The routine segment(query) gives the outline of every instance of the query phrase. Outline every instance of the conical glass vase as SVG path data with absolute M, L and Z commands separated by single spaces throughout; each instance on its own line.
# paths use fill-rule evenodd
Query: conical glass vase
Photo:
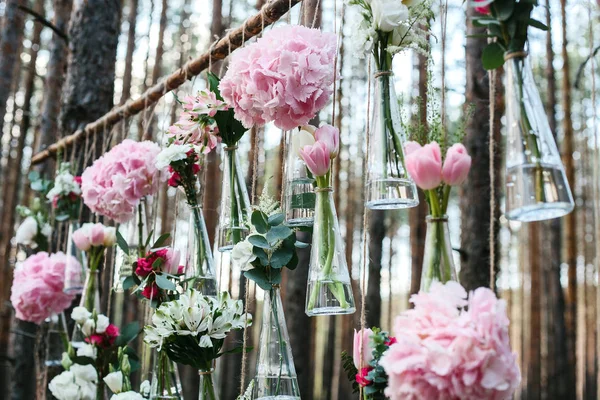
M 43 328 L 45 333 L 45 353 L 44 364 L 46 369 L 47 381 L 49 382 L 55 377 L 62 373 L 64 369 L 62 365 L 62 354 L 65 350 L 65 344 L 68 339 L 67 336 L 67 330 L 65 317 L 63 313 L 57 315 L 53 315 L 45 321 L 46 326 Z
M 123 292 L 123 283 L 125 279 L 133 274 L 133 263 L 139 257 L 143 257 L 147 251 L 144 246 L 149 234 L 150 218 L 150 205 L 152 199 L 142 198 L 132 218 L 118 228 L 119 232 L 126 241 L 129 248 L 129 254 L 126 254 L 118 245 L 116 250 L 113 280 L 113 290 L 118 293 Z
M 73 222 L 68 225 L 66 254 L 73 256 L 67 258 L 65 269 L 64 293 L 79 294 L 83 291 L 86 276 L 86 260 L 85 253 L 78 249 L 73 240 L 73 233 L 78 230 L 80 226 L 78 222 Z
M 237 152 L 237 146 L 223 148 L 223 180 L 221 196 L 220 212 L 217 245 L 220 252 L 230 251 L 235 244 L 245 239 L 248 233 L 248 228 L 245 223 L 249 212 L 250 202 L 243 174 L 241 169 Z
M 97 271 L 88 270 L 86 273 L 86 278 L 80 300 L 79 306 L 84 307 L 90 312 L 96 311 L 100 314 L 99 272 Z M 75 324 L 71 340 L 73 348 L 81 347 L 84 343 L 85 336 L 83 334 L 79 325 Z
M 448 225 L 448 217 L 444 215 L 440 217 L 427 216 L 426 220 L 427 226 L 425 244 L 420 290 L 427 292 L 433 282 L 438 282 L 445 283 L 449 281 L 458 281 L 453 258 L 452 249 Z
M 181 382 L 176 364 L 170 360 L 166 352 L 153 349 L 152 352 L 152 360 L 153 364 L 151 381 L 150 399 L 163 400 L 170 400 L 183 399 L 183 395 Z
M 219 400 L 218 392 L 215 385 L 214 372 L 214 368 L 206 370 L 199 370 L 199 393 L 198 400 Z
M 283 133 L 285 136 L 286 155 L 282 185 L 282 189 L 284 194 L 283 209 L 285 216 L 285 224 L 291 227 L 309 227 L 313 225 L 315 209 L 315 196 L 314 191 L 315 180 L 298 154 L 294 146 L 294 140 L 292 136 L 297 132 L 291 131 Z
M 528 59 L 524 57 L 507 57 L 506 67 L 506 112 L 507 138 L 505 155 L 506 165 L 506 215 L 508 219 L 526 222 L 544 220 L 560 217 L 570 213 L 574 207 L 573 198 L 563 165 L 536 86 Z
M 262 322 L 256 368 L 255 384 L 252 395 L 252 399 L 273 400 L 300 400 L 300 394 L 285 318 L 282 305 L 279 286 L 275 285 L 269 291 L 264 292 Z
M 316 208 L 308 280 L 305 313 L 310 316 L 323 315 L 351 314 L 355 312 L 355 306 L 349 273 L 345 256 L 344 245 L 341 235 L 333 199 L 333 192 L 331 188 L 319 188 L 315 190 L 316 196 Z
M 375 91 L 373 99 L 371 122 L 368 146 L 368 158 L 366 206 L 371 209 L 384 210 L 410 208 L 419 205 L 417 189 L 415 184 L 406 171 L 404 163 L 404 131 L 401 123 L 397 97 L 395 93 L 391 71 L 382 71 L 375 74 Z
M 186 254 L 186 264 L 185 279 L 186 287 L 195 289 L 208 296 L 216 296 L 218 287 L 216 277 L 214 266 L 214 261 L 211 249 L 202 209 L 198 204 L 190 207 L 188 239 Z

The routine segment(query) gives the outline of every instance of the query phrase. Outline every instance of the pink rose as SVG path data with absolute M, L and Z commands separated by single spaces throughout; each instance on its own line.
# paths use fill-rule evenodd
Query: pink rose
M 445 183 L 449 185 L 454 186 L 462 184 L 466 178 L 470 169 L 472 160 L 463 144 L 457 143 L 450 147 L 447 152 L 446 155 L 442 170 L 442 176 Z
M 439 186 L 442 181 L 442 166 L 441 151 L 437 142 L 432 142 L 420 148 L 411 145 L 404 160 L 409 174 L 418 186 L 424 190 L 430 190 Z
M 483 15 L 490 15 L 491 13 L 490 3 L 493 2 L 490 0 L 473 0 L 475 4 L 476 3 L 485 3 L 484 5 L 480 6 L 476 6 L 474 7 L 476 12 Z
M 369 328 L 367 328 L 357 332 L 355 329 L 354 334 L 353 359 L 356 368 L 359 369 L 363 367 L 368 367 L 370 362 L 373 358 L 373 349 L 371 345 L 371 336 L 373 335 L 373 331 Z M 361 356 L 361 347 L 362 349 L 362 359 Z
M 335 127 L 327 124 L 322 126 L 315 131 L 315 137 L 316 141 L 326 143 L 331 159 L 337 157 L 339 150 L 339 130 Z
M 331 162 L 329 149 L 326 143 L 320 142 L 314 142 L 316 144 L 304 146 L 299 152 L 301 157 L 312 174 L 316 177 L 325 176 L 329 171 Z
M 369 385 L 373 383 L 372 381 L 368 379 L 368 375 L 371 370 L 373 370 L 373 367 L 364 367 L 359 370 L 355 377 L 356 381 L 360 386 L 364 387 Z
M 155 282 L 150 282 L 152 283 L 147 284 L 142 291 L 141 295 L 150 300 L 152 300 L 158 297 L 160 289 L 159 288 Z

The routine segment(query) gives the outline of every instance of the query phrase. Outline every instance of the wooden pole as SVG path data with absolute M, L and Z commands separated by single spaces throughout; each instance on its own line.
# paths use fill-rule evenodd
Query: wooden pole
M 137 99 L 128 101 L 123 105 L 115 108 L 100 118 L 72 134 L 63 138 L 32 157 L 31 164 L 35 165 L 55 155 L 59 149 L 68 147 L 87 136 L 107 130 L 123 119 L 136 114 L 157 102 L 167 93 L 177 88 L 191 78 L 198 75 L 208 67 L 211 61 L 224 59 L 234 50 L 242 46 L 244 42 L 257 35 L 266 27 L 276 21 L 292 7 L 303 0 L 274 0 L 264 5 L 261 11 L 247 19 L 242 26 L 230 32 L 207 51 L 196 58 L 188 62 L 181 68 L 168 76 L 160 82 L 150 88 Z

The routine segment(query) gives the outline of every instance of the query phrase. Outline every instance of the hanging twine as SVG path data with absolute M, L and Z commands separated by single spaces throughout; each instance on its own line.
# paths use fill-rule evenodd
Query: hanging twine
M 490 112 L 489 129 L 489 145 L 488 149 L 489 153 L 489 168 L 490 190 L 490 202 L 489 239 L 490 267 L 490 287 L 493 291 L 495 288 L 495 231 L 494 227 L 495 223 L 495 211 L 496 207 L 495 198 L 495 175 L 494 170 L 495 166 L 494 145 L 495 97 L 496 93 L 496 70 L 491 70 L 488 72 L 489 84 L 489 108 Z
M 504 60 L 507 61 L 514 58 L 524 58 L 528 56 L 528 53 L 524 51 L 517 51 L 509 53 L 508 53 L 504 55 Z

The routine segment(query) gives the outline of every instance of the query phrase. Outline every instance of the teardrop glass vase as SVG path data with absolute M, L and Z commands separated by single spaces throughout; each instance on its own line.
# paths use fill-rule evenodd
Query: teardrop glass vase
M 535 83 L 527 57 L 507 57 L 506 67 L 506 110 L 507 138 L 505 155 L 506 167 L 506 215 L 508 219 L 526 222 L 544 220 L 560 217 L 570 213 L 574 207 L 573 197 L 557 147 Z
M 207 296 L 216 296 L 218 286 L 215 273 L 214 262 L 202 209 L 200 205 L 190 206 L 190 213 L 188 227 L 188 241 L 186 251 L 186 264 L 185 279 L 186 287 L 195 289 Z
M 65 268 L 65 275 L 64 288 L 63 290 L 65 293 L 78 294 L 82 293 L 86 277 L 86 267 L 87 269 L 85 253 L 78 249 L 73 240 L 73 233 L 78 230 L 80 226 L 78 222 L 73 222 L 68 225 L 66 254 L 74 257 L 67 257 L 67 262 Z
M 315 180 L 298 154 L 294 144 L 294 136 L 298 130 L 283 132 L 285 139 L 285 156 L 284 174 L 282 182 L 284 196 L 283 207 L 283 211 L 285 215 L 285 224 L 291 227 L 309 227 L 313 225 L 315 209 L 315 201 L 314 188 Z
M 174 362 L 170 360 L 166 352 L 152 349 L 153 368 L 152 369 L 150 399 L 163 400 L 176 400 L 183 399 L 182 387 L 178 371 L 177 366 Z
M 393 84 L 393 75 L 391 71 L 381 71 L 375 74 L 375 90 L 373 101 L 368 147 L 368 158 L 366 206 L 371 209 L 385 210 L 410 208 L 419 205 L 417 189 L 415 184 L 406 171 L 404 163 L 404 131 L 400 119 L 398 103 Z
M 220 252 L 230 251 L 235 244 L 245 239 L 248 233 L 248 228 L 245 223 L 249 212 L 250 202 L 243 173 L 241 169 L 237 152 L 237 146 L 223 148 L 223 180 L 221 197 L 217 247 Z
M 313 227 L 313 233 L 306 299 L 306 314 L 310 316 L 323 315 L 351 314 L 355 312 L 355 306 L 350 278 L 346 261 L 343 241 L 341 236 L 333 198 L 333 192 L 331 188 L 319 188 L 315 190 L 316 202 L 315 223 Z
M 264 292 L 262 322 L 256 366 L 256 375 L 254 380 L 253 399 L 272 400 L 300 400 L 300 393 L 285 318 L 282 305 L 279 285 L 274 285 L 270 290 Z
M 449 281 L 458 281 L 453 257 L 448 224 L 448 217 L 445 215 L 441 217 L 427 216 L 426 221 L 427 225 L 420 290 L 427 292 L 433 282 L 438 282 L 445 283 Z

